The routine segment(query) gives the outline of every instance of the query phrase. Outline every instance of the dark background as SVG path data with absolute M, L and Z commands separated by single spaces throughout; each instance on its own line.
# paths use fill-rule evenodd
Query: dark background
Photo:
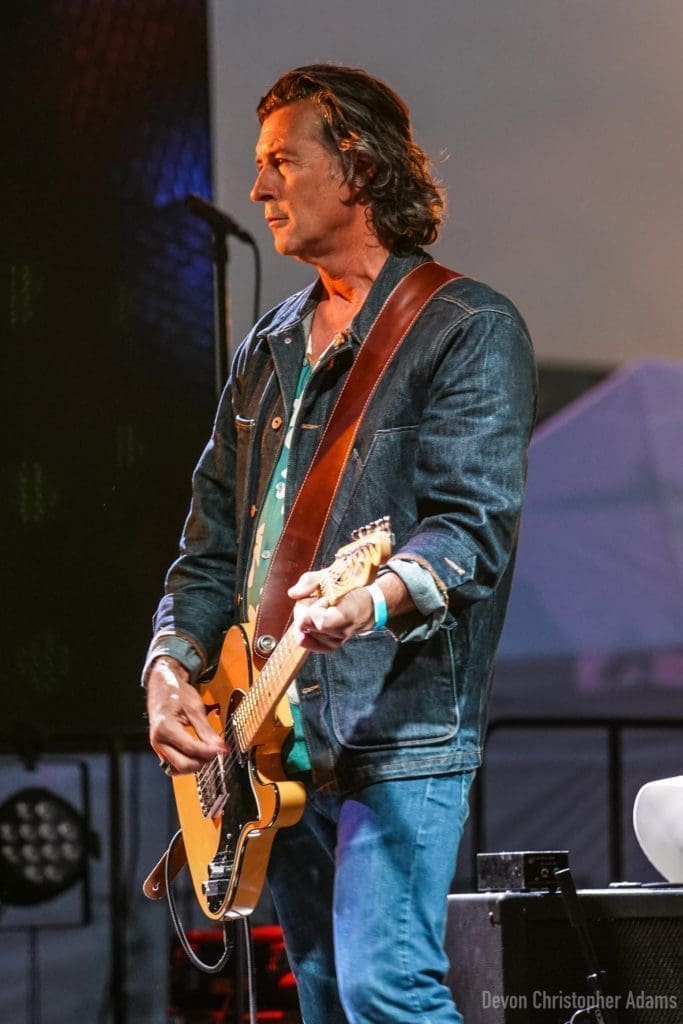
M 167 0 L 149 5 L 129 2 L 43 2 L 3 5 L 10 90 L 6 109 L 2 191 L 5 201 L 1 279 L 5 300 L 5 432 L 2 497 L 5 581 L 2 647 L 7 691 L 12 695 L 1 730 L 10 734 L 108 732 L 141 728 L 141 703 L 136 682 L 165 568 L 173 554 L 187 501 L 190 470 L 209 430 L 213 413 L 212 286 L 207 230 L 186 213 L 181 201 L 188 192 L 211 193 L 205 12 L 203 0 Z

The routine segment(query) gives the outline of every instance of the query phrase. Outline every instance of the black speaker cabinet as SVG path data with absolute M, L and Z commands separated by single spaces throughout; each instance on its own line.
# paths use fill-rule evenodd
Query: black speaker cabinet
M 590 1002 L 590 989 L 576 931 L 570 926 L 562 898 L 558 893 L 493 893 L 449 896 L 446 948 L 451 962 L 447 980 L 466 1024 L 563 1024 Z M 604 1008 L 613 1009 L 619 1024 L 683 1024 L 683 888 L 635 888 L 579 891 L 579 900 L 601 969 L 606 972 L 609 988 Z

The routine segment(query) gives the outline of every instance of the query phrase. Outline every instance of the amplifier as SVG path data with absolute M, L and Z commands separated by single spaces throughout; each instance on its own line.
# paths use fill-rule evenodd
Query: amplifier
M 447 981 L 466 1024 L 562 1024 L 592 1001 L 586 978 L 588 971 L 581 954 L 577 932 L 570 926 L 561 894 L 548 892 L 528 893 L 511 892 L 449 896 L 446 946 L 450 963 Z M 597 966 L 606 972 L 608 997 L 604 1009 L 613 1009 L 620 1024 L 683 1024 L 683 888 L 671 887 L 653 888 L 628 888 L 579 891 L 578 897 L 597 956 Z
M 553 873 L 557 870 L 568 868 L 568 851 L 517 851 L 513 852 L 477 853 L 477 878 L 479 891 L 507 891 L 534 890 L 558 886 Z

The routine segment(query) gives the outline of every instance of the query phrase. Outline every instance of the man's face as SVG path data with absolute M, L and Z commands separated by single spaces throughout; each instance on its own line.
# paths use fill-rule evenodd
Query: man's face
M 324 145 L 319 110 L 312 101 L 299 101 L 274 111 L 263 123 L 256 148 L 257 177 L 250 195 L 253 201 L 264 203 L 265 216 L 274 238 L 274 246 L 278 252 L 308 262 L 317 263 L 331 253 L 338 253 L 357 243 L 359 230 L 366 233 L 367 227 L 363 209 L 353 204 L 349 205 L 350 190 L 343 180 L 340 160 Z

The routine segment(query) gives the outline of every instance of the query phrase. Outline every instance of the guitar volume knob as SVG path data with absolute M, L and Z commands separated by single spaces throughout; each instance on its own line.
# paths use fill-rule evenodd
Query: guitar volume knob
M 272 635 L 265 634 L 256 639 L 255 647 L 260 654 L 269 655 L 275 648 L 277 641 Z

